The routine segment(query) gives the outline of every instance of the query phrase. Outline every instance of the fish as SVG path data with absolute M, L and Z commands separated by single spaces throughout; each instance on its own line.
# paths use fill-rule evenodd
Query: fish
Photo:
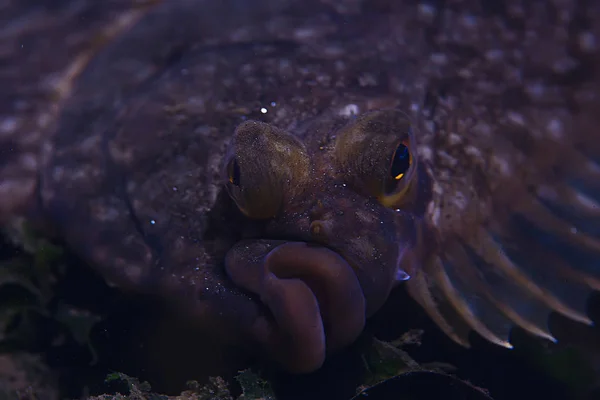
M 19 215 L 48 227 L 111 285 L 125 291 L 156 296 L 193 325 L 200 325 L 228 344 L 235 344 L 296 374 L 318 370 L 329 355 L 351 345 L 396 288 L 404 288 L 448 337 L 466 347 L 471 330 L 497 345 L 511 349 L 510 332 L 516 326 L 553 342 L 546 320 L 552 311 L 587 325 L 586 300 L 600 288 L 600 160 L 598 59 L 594 44 L 600 28 L 593 5 L 556 5 L 557 24 L 549 24 L 545 2 L 530 6 L 434 5 L 379 1 L 366 3 L 362 9 L 332 7 L 328 2 L 310 1 L 310 15 L 298 14 L 295 1 L 278 4 L 265 0 L 251 15 L 214 6 L 224 19 L 219 25 L 192 0 L 157 2 L 121 21 L 64 74 L 60 91 L 35 136 L 25 140 L 18 110 L 4 119 L 1 144 L 14 150 L 0 170 L 0 222 Z M 22 78 L 30 69 L 17 67 L 5 75 Z M 18 197 L 6 196 L 10 188 Z

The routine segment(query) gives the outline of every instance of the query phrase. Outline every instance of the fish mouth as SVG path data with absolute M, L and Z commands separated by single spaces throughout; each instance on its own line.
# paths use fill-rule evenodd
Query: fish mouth
M 358 277 L 349 262 L 338 252 L 326 247 L 312 243 L 275 240 L 249 240 L 238 242 L 228 253 L 224 262 L 227 273 L 234 284 L 256 296 L 269 311 L 255 318 L 250 329 L 251 333 L 266 351 L 270 358 L 292 373 L 309 373 L 321 367 L 328 353 L 345 347 L 355 341 L 364 328 L 366 317 L 366 301 Z

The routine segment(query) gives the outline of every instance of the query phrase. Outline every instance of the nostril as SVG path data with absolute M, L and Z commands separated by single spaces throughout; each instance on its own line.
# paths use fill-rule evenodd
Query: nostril
M 319 220 L 313 221 L 310 225 L 310 233 L 312 238 L 316 241 L 320 243 L 327 243 L 329 238 L 331 237 L 331 222 Z

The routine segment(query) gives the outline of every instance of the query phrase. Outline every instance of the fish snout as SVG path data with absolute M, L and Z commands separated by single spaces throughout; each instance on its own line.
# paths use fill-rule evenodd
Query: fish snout
M 398 279 L 405 280 L 410 279 L 410 271 L 405 270 L 407 265 L 406 258 L 414 244 L 415 221 L 408 214 L 402 215 L 379 204 L 376 200 L 345 194 L 338 196 L 327 196 L 327 200 L 320 201 L 311 214 L 309 229 L 310 240 L 337 253 L 349 263 L 357 276 L 365 297 L 367 317 L 371 315 L 382 306 Z

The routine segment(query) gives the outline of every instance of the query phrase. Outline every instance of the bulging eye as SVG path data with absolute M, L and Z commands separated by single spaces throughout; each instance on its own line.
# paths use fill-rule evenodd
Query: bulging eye
M 410 120 L 406 114 L 398 110 L 391 109 L 372 112 L 362 115 L 339 131 L 336 141 L 335 163 L 338 171 L 344 181 L 350 183 L 354 189 L 376 197 L 385 207 L 398 207 L 406 201 L 405 196 L 413 183 L 417 164 L 414 149 L 414 141 Z
M 295 193 L 308 178 L 308 158 L 304 145 L 294 137 L 268 124 L 255 121 L 247 121 L 237 127 L 224 160 L 223 172 L 227 191 L 238 207 L 240 211 L 250 218 L 263 219 L 271 218 L 277 215 L 286 200 L 294 197 Z

